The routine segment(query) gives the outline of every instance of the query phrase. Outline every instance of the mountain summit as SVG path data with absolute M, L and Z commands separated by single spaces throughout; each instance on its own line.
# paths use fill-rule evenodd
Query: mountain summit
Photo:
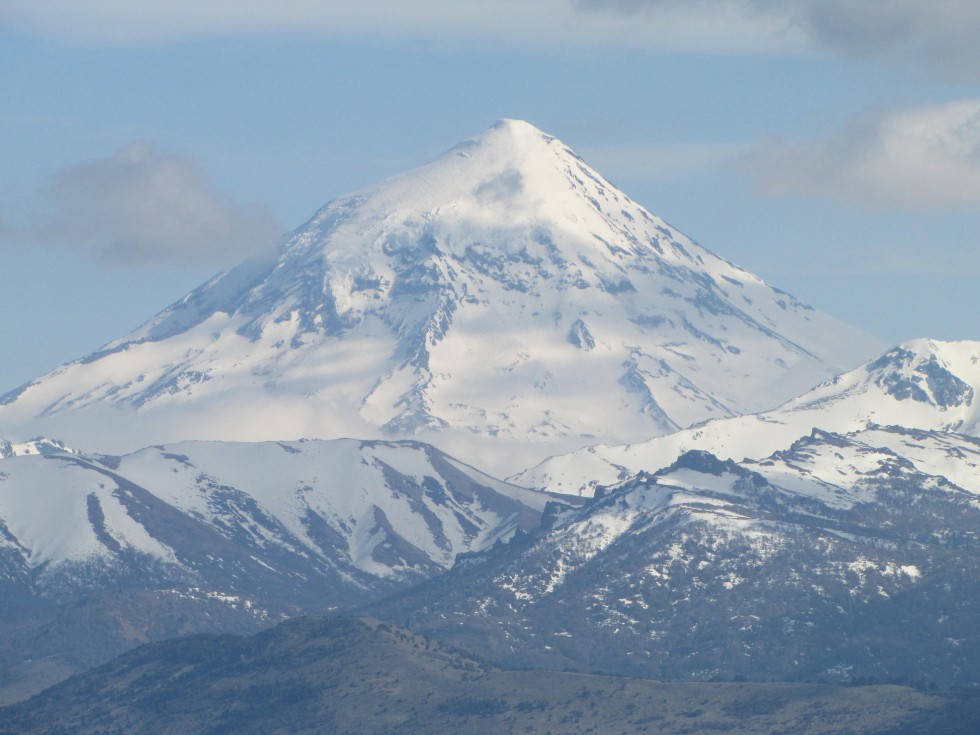
M 877 341 L 813 309 L 699 246 L 617 190 L 559 140 L 522 121 L 504 120 L 425 165 L 328 204 L 287 239 L 270 259 L 248 261 L 213 278 L 133 332 L 0 398 L 0 435 L 16 441 L 42 433 L 81 447 L 120 453 L 153 443 L 192 439 L 256 440 L 307 437 L 421 438 L 493 471 L 510 473 L 545 457 L 601 441 L 634 442 L 709 419 L 769 408 L 878 351 Z

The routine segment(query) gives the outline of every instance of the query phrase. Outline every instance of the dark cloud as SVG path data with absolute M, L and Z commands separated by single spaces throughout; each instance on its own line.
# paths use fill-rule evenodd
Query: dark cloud
M 233 263 L 273 246 L 281 231 L 272 216 L 262 208 L 237 206 L 215 193 L 198 168 L 187 159 L 159 152 L 146 143 L 133 142 L 112 156 L 75 164 L 59 171 L 41 191 L 42 214 L 31 231 L 37 242 L 88 247 L 106 262 L 134 265 L 158 263 Z

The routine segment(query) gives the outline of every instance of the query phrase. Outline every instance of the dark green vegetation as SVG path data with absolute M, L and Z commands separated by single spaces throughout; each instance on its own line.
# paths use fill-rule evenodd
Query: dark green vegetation
M 723 683 L 671 683 L 561 672 L 505 671 L 406 631 L 371 619 L 298 619 L 251 637 L 197 636 L 142 646 L 89 673 L 71 679 L 24 703 L 0 710 L 1 735 L 113 734 L 328 733 L 332 735 L 478 733 L 603 733 L 764 733 L 880 735 L 961 734 L 980 732 L 980 697 L 929 694 L 900 686 L 843 687 L 809 684 Z

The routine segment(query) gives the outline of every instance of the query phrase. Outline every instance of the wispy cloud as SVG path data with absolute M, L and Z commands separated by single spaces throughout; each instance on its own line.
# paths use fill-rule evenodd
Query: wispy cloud
M 589 162 L 600 170 L 625 179 L 655 180 L 690 174 L 705 170 L 731 168 L 738 165 L 743 156 L 752 148 L 752 144 L 729 142 L 680 142 L 671 144 L 611 146 L 583 149 L 582 154 Z
M 281 231 L 266 210 L 236 206 L 215 192 L 196 165 L 184 158 L 159 152 L 146 143 L 133 142 L 111 156 L 71 165 L 54 175 L 40 193 L 41 213 L 27 237 L 40 244 L 84 246 L 105 262 L 134 265 L 161 263 L 233 263 L 273 246 Z
M 762 190 L 770 194 L 800 194 L 834 199 L 856 204 L 913 208 L 947 207 L 980 204 L 980 100 L 961 100 L 949 104 L 869 114 L 822 140 L 799 142 L 773 140 L 760 145 L 742 158 L 740 165 L 753 176 Z
M 980 33 L 980 3 L 971 0 L 827 0 L 797 0 L 792 4 L 800 6 L 797 15 L 798 21 L 818 44 L 853 55 L 903 62 L 915 62 L 942 72 L 973 79 L 980 78 L 980 45 L 976 42 Z
M 478 39 L 519 43 L 587 43 L 624 44 L 668 51 L 752 51 L 799 46 L 794 29 L 776 14 L 746 13 L 741 2 L 652 2 L 652 11 L 639 19 L 621 11 L 620 3 L 589 2 L 585 0 L 373 0 L 279 0 L 273 3 L 266 0 L 145 0 L 123 3 L 113 0 L 0 0 L 0 24 L 28 32 L 83 42 L 139 43 L 205 35 L 292 33 L 334 36 L 357 34 L 422 38 L 452 41 Z
M 765 53 L 825 49 L 857 57 L 869 57 L 904 63 L 912 62 L 957 76 L 980 79 L 980 4 L 973 0 L 695 0 L 494 0 L 357 0 L 208 0 L 143 0 L 123 3 L 113 0 L 0 0 L 0 26 L 84 42 L 139 43 L 206 35 L 292 33 L 334 36 L 357 34 L 449 40 L 479 39 L 520 43 L 583 43 L 626 44 L 660 51 L 729 52 Z
M 854 57 L 878 58 L 894 62 L 919 64 L 945 74 L 972 79 L 980 78 L 980 45 L 976 41 L 980 33 L 980 3 L 972 0 L 784 0 L 575 0 L 576 6 L 589 13 L 626 15 L 647 26 L 648 31 L 669 19 L 685 25 L 719 19 L 732 24 L 732 32 L 756 43 L 758 51 L 778 51 L 789 46 L 830 49 Z M 746 34 L 748 28 L 756 29 L 756 33 Z
M 853 56 L 919 64 L 955 76 L 980 79 L 980 4 L 973 0 L 695 0 L 494 0 L 357 0 L 208 0 L 143 0 L 123 3 L 113 0 L 0 0 L 0 26 L 84 42 L 141 43 L 204 35 L 295 33 L 334 36 L 357 34 L 449 40 L 480 39 L 521 43 L 615 43 L 668 51 L 769 53 L 823 48 Z

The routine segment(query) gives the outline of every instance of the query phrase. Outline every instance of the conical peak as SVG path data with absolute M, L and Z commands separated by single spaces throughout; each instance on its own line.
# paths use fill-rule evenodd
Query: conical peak
M 556 179 L 566 180 L 562 172 L 567 169 L 568 159 L 578 160 L 577 156 L 558 139 L 545 133 L 526 121 L 504 118 L 477 135 L 456 145 L 445 154 L 417 171 L 440 172 L 441 176 L 452 172 L 451 178 L 489 180 L 503 174 L 516 181 L 518 176 L 525 185 L 550 188 L 557 183 Z
M 502 130 L 523 132 L 541 135 L 547 135 L 530 123 L 524 120 L 512 118 L 501 118 L 487 130 Z
M 293 291 L 295 282 L 322 283 L 345 305 L 376 297 L 362 289 L 352 292 L 348 277 L 399 285 L 399 293 L 407 273 L 441 273 L 433 279 L 443 287 L 466 270 L 477 283 L 497 282 L 507 288 L 530 292 L 596 289 L 613 299 L 629 300 L 651 273 L 662 273 L 673 285 L 656 287 L 676 295 L 685 292 L 692 303 L 729 297 L 719 291 L 707 297 L 700 291 L 721 289 L 724 283 L 748 290 L 767 289 L 761 280 L 711 254 L 619 191 L 558 139 L 521 120 L 504 119 L 428 163 L 326 205 L 311 222 L 285 244 L 277 271 L 275 292 Z M 766 295 L 737 301 L 750 305 L 786 300 L 766 290 Z M 793 309 L 806 307 L 793 301 Z M 376 302 L 388 297 L 378 293 Z
M 297 436 L 430 436 L 471 462 L 491 460 L 481 446 L 504 446 L 492 469 L 513 470 L 596 439 L 626 443 L 710 417 L 766 407 L 768 402 L 795 394 L 842 364 L 856 364 L 860 336 L 694 244 L 616 189 L 559 140 L 520 120 L 503 120 L 431 162 L 330 203 L 281 245 L 271 262 L 255 261 L 221 275 L 106 349 L 0 399 L 0 420 L 7 436 L 53 434 L 75 443 L 98 415 L 110 450 L 188 438 L 282 439 Z M 132 408 L 127 424 L 118 422 L 116 406 Z
M 529 122 L 517 119 L 503 118 L 478 135 L 460 144 L 455 148 L 476 147 L 487 147 L 519 154 L 525 156 L 532 156 L 546 151 L 557 139 L 537 128 Z
M 561 227 L 587 233 L 593 232 L 610 241 L 624 224 L 607 222 L 627 208 L 634 221 L 655 219 L 605 180 L 558 139 L 521 120 L 503 119 L 479 134 L 460 143 L 431 162 L 385 180 L 375 186 L 329 203 L 311 224 L 318 229 L 343 221 L 338 232 L 362 235 L 368 227 L 376 230 L 375 239 L 386 240 L 394 229 L 424 229 L 426 236 L 438 236 L 440 230 L 456 243 L 467 237 L 486 243 L 496 239 L 495 235 L 520 229 Z

